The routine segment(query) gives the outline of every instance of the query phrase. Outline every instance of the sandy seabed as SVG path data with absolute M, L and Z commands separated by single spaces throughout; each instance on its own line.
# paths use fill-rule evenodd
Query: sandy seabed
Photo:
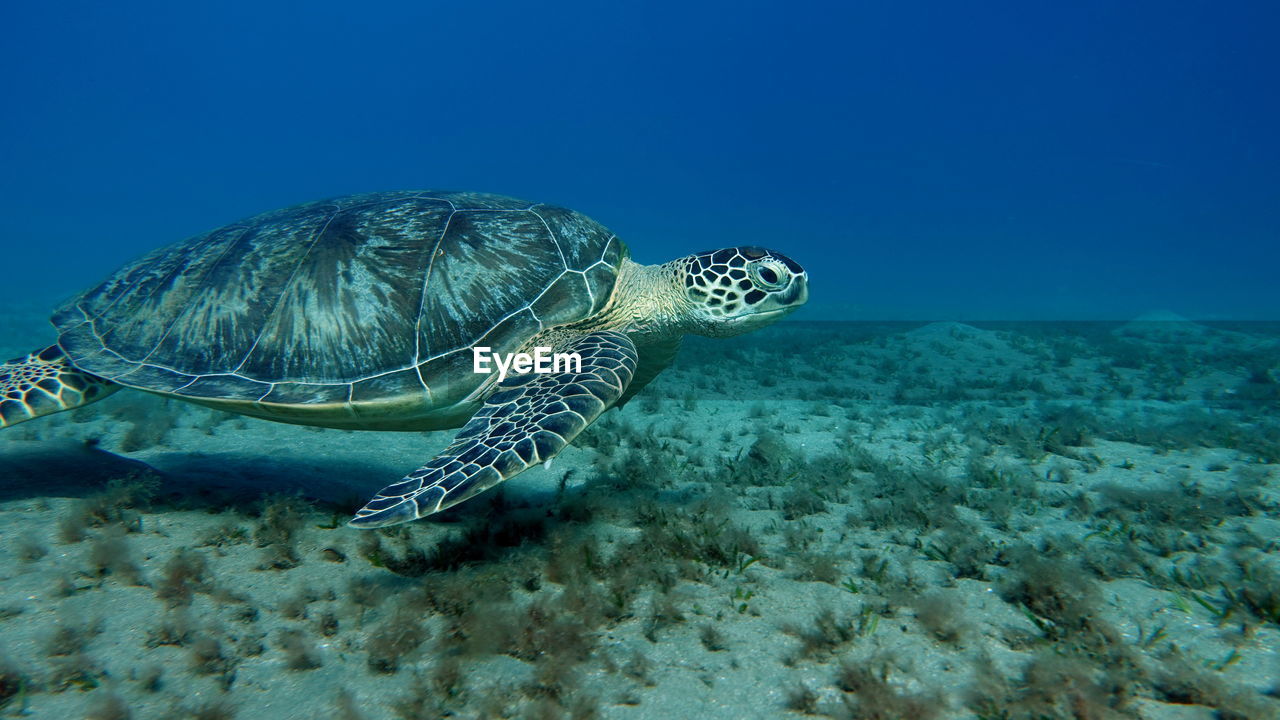
M 1208 326 L 1167 318 L 1123 324 L 785 324 L 734 340 L 690 339 L 676 365 L 621 411 L 610 411 L 546 469 L 538 468 L 435 518 L 378 531 L 354 531 L 343 524 L 360 502 L 444 448 L 452 433 L 362 433 L 278 425 L 133 392 L 0 432 L 0 715 L 39 718 L 620 718 L 1186 718 L 1263 719 L 1280 714 L 1280 332 L 1275 325 Z M 16 356 L 44 341 L 37 314 L 7 319 L 4 349 Z

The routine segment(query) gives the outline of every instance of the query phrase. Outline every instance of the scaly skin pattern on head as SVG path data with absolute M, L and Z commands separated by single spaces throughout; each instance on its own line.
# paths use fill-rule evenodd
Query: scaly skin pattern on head
M 80 370 L 71 365 L 59 346 L 54 345 L 40 351 L 0 364 L 0 429 L 24 421 L 78 407 L 96 401 L 120 389 L 120 385 Z
M 533 338 L 527 347 L 546 346 L 555 347 L 589 332 L 611 330 L 627 334 L 642 352 L 646 345 L 671 340 L 687 334 L 727 337 L 755 330 L 777 321 L 804 304 L 808 296 L 806 271 L 791 259 L 779 253 L 752 245 L 691 254 L 659 265 L 647 266 L 624 260 L 611 298 L 599 313 L 584 320 L 555 328 Z

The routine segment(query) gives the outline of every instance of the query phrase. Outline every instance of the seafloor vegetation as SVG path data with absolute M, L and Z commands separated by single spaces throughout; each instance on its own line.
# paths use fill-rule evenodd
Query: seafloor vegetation
M 374 532 L 351 531 L 342 524 L 363 496 L 424 459 L 449 436 L 350 433 L 271 425 L 133 393 L 0 434 L 0 715 L 96 718 L 769 718 L 1272 718 L 1280 712 L 1280 338 L 1269 327 L 1216 328 L 1180 322 L 1114 326 L 788 325 L 731 341 L 691 340 L 678 364 L 626 408 L 597 423 L 548 471 L 535 470 L 436 519 Z

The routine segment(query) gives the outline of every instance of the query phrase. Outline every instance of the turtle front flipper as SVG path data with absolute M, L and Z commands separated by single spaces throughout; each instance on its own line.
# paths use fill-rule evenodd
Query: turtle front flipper
M 80 370 L 71 364 L 59 346 L 54 345 L 40 351 L 0 364 L 0 429 L 28 420 L 85 405 L 101 399 L 120 389 L 121 385 Z
M 382 490 L 355 514 L 349 525 L 358 528 L 374 528 L 410 521 L 451 507 L 556 455 L 596 418 L 620 399 L 635 373 L 638 357 L 636 347 L 624 334 L 600 331 L 558 348 L 556 352 L 577 353 L 581 358 L 581 372 L 554 374 L 526 374 L 505 379 L 444 451 L 421 468 Z

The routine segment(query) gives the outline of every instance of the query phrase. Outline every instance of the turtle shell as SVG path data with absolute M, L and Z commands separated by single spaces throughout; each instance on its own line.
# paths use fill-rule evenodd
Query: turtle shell
M 624 244 L 604 227 L 581 214 L 566 209 L 487 194 L 424 191 L 379 193 L 341 197 L 262 214 L 150 253 L 64 305 L 53 316 L 62 348 L 77 367 L 130 387 L 198 399 L 280 404 L 357 404 L 416 395 L 435 408 L 462 402 L 486 377 L 472 372 L 472 346 L 489 346 L 496 352 L 514 352 L 543 328 L 591 317 L 606 304 L 627 251 Z

